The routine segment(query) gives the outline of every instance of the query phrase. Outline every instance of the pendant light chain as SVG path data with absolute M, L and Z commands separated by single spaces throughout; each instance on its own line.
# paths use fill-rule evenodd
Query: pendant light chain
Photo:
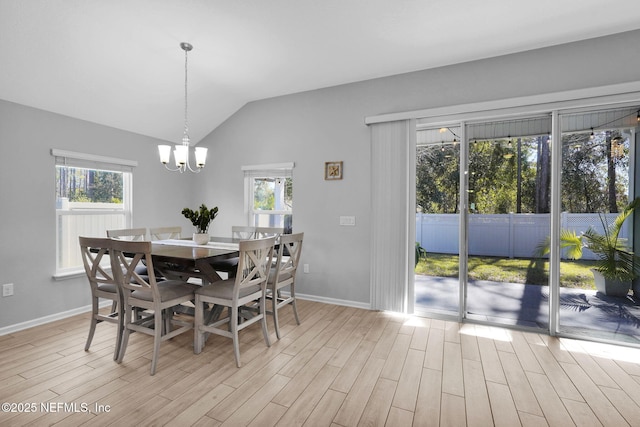
M 184 128 L 183 143 L 189 143 L 188 126 L 188 92 L 187 88 L 188 82 L 188 53 L 189 49 L 185 49 L 185 103 L 184 116 L 185 114 L 184 123 Z

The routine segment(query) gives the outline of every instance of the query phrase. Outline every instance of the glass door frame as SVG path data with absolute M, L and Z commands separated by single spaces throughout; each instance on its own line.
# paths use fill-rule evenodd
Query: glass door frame
M 468 280 L 468 231 L 469 183 L 469 146 L 466 129 L 467 123 L 465 120 L 460 120 L 460 138 L 461 138 L 459 162 L 460 180 L 460 191 L 459 198 L 460 202 L 459 211 L 459 276 L 459 290 L 458 319 L 460 323 L 467 318 L 467 302 Z
M 561 207 L 562 151 L 560 120 L 560 114 L 558 110 L 551 110 L 551 122 L 552 126 L 551 137 L 551 174 L 550 233 L 549 276 L 549 328 L 548 333 L 552 336 L 556 336 L 559 331 L 560 287 L 560 245 L 559 243 Z

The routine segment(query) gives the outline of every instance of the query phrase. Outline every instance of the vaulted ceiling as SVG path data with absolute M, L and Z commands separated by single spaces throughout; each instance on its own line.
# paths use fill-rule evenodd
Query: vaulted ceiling
M 189 54 L 189 127 L 192 143 L 203 138 L 249 101 L 495 56 L 607 35 L 640 28 L 640 8 L 635 0 L 483 0 L 210 0 L 0 0 L 0 99 L 178 143 L 181 139 L 184 113 L 184 53 L 178 45 L 185 40 L 195 47 Z

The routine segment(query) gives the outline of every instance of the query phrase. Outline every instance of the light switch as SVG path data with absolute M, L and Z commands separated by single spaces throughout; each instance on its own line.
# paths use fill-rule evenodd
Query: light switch
M 340 225 L 343 226 L 355 226 L 356 219 L 355 216 L 340 216 Z

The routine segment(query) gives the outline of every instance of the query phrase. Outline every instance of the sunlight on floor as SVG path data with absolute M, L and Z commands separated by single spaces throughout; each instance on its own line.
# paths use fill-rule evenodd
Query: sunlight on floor
M 429 319 L 423 318 L 421 317 L 411 316 L 406 319 L 406 320 L 403 325 L 407 326 L 422 327 L 429 327 L 430 321 L 429 323 Z
M 493 327 L 471 324 L 463 324 L 460 328 L 459 333 L 461 334 L 492 339 L 495 340 L 507 342 L 511 342 L 512 338 L 509 330 Z
M 594 357 L 598 357 L 606 359 L 624 362 L 628 362 L 636 364 L 640 359 L 640 349 L 631 347 L 620 346 L 620 345 L 578 340 L 566 338 L 559 338 L 559 341 L 564 351 L 570 351 L 574 353 L 581 353 L 590 355 Z
M 583 341 L 578 339 L 560 338 L 545 336 L 548 339 L 556 340 L 557 339 L 562 351 L 568 351 L 587 354 L 598 357 L 619 361 L 637 363 L 640 359 L 640 348 L 627 347 L 611 344 L 588 341 Z M 480 337 L 506 342 L 513 342 L 512 331 L 506 328 L 466 323 L 459 325 L 458 333 L 471 336 Z M 403 325 L 408 326 L 422 328 L 430 328 L 432 319 L 424 317 L 386 311 L 384 314 L 394 318 L 403 320 Z

